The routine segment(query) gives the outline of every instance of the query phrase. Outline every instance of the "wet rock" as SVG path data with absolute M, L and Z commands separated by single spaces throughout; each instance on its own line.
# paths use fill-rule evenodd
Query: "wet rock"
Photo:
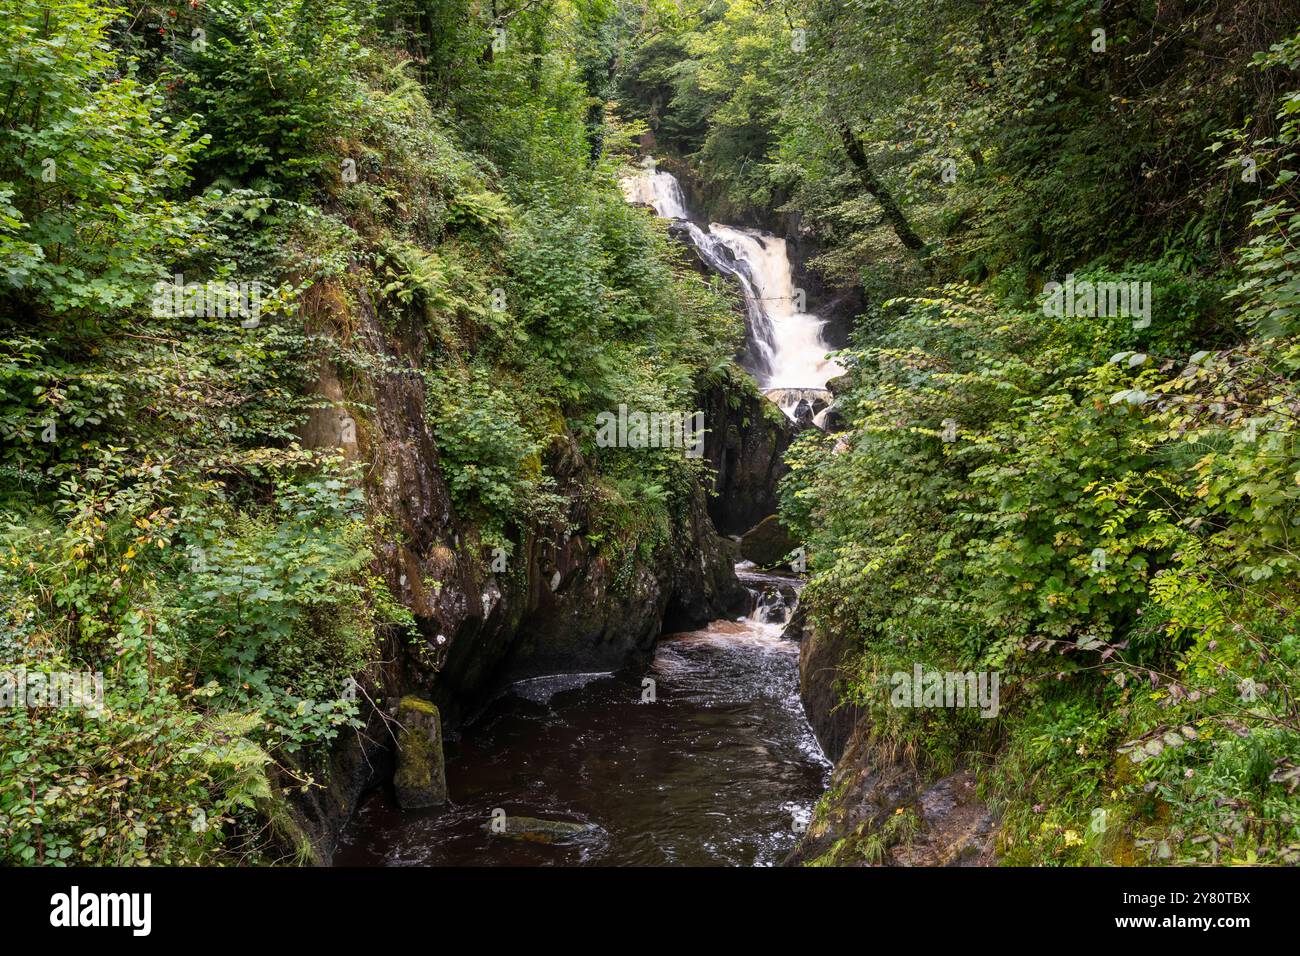
M 826 383 L 826 388 L 836 399 L 847 393 L 851 385 L 851 378 L 848 372 L 829 379 Z
M 801 650 L 801 693 L 813 727 L 827 754 L 836 760 L 828 792 L 803 837 L 784 864 L 924 866 L 994 866 L 997 824 L 990 810 L 977 795 L 973 773 L 967 768 L 938 780 L 926 780 L 915 764 L 896 748 L 873 736 L 868 722 L 854 709 L 843 706 L 837 673 L 845 646 L 813 631 L 798 612 L 787 631 L 798 625 L 803 635 Z
M 816 423 L 826 432 L 840 432 L 850 427 L 847 418 L 838 404 L 832 404 L 826 408 Z
M 797 421 L 800 414 L 798 410 L 806 406 L 806 414 L 814 416 L 829 407 L 833 399 L 833 395 L 829 390 L 820 388 L 781 388 L 766 390 L 765 396 L 780 407 L 796 409 L 793 413 Z
M 704 445 L 704 456 L 715 472 L 713 491 L 707 502 L 708 513 L 718 531 L 726 535 L 741 535 L 765 517 L 776 512 L 778 505 L 776 494 L 777 484 L 787 471 L 784 456 L 797 431 L 795 424 L 748 382 L 739 385 L 711 387 L 700 399 L 707 430 Z
M 259 810 L 270 823 L 272 840 L 297 864 L 319 866 L 328 865 L 335 850 L 340 832 L 353 813 L 361 795 L 371 783 L 392 777 L 392 753 L 381 745 L 387 738 L 383 716 L 372 710 L 366 728 L 359 734 L 340 734 L 331 746 L 323 775 L 318 766 L 303 765 L 301 754 L 281 754 L 276 763 L 267 768 L 271 795 L 259 804 Z M 321 785 L 303 789 L 299 782 L 308 774 L 316 777 Z
M 762 623 L 784 623 L 789 615 L 789 608 L 785 596 L 778 587 L 768 587 L 756 595 L 754 613 Z
M 793 414 L 793 418 L 796 424 L 805 427 L 813 425 L 815 414 L 812 406 L 807 400 L 800 400 L 795 407 Z
M 408 696 L 401 699 L 397 705 L 395 717 L 402 728 L 398 736 L 397 765 L 393 781 L 397 801 L 403 809 L 413 809 L 439 805 L 447 801 L 447 792 L 440 716 L 437 707 L 427 700 L 414 696 Z
M 905 816 L 919 789 L 918 777 L 914 767 L 883 747 L 866 732 L 865 722 L 859 722 L 832 774 L 829 789 L 798 845 L 784 861 L 785 865 L 803 865 L 814 861 L 824 866 L 878 865 L 888 861 L 886 851 L 891 837 L 897 837 L 898 823 L 892 819 L 896 816 Z
M 802 639 L 800 651 L 800 694 L 809 723 L 825 754 L 832 760 L 840 759 L 863 711 L 854 705 L 843 703 L 845 684 L 848 672 L 843 668 L 856 648 L 846 632 L 840 631 L 829 633 L 806 626 L 806 613 L 801 607 L 791 620 L 787 633 L 795 628 Z
M 806 609 L 796 604 L 794 610 L 784 627 L 781 637 L 786 640 L 802 643 L 807 629 L 807 619 Z M 801 666 L 801 678 L 802 676 L 802 664 Z
M 956 772 L 932 784 L 921 793 L 917 801 L 920 823 L 919 831 L 914 838 L 896 847 L 891 854 L 893 864 L 908 866 L 989 866 L 995 862 L 994 845 L 996 830 L 994 818 L 987 807 L 977 796 L 973 772 L 967 769 Z
M 717 533 L 710 518 L 704 489 L 696 484 L 692 489 L 688 508 L 685 515 L 677 517 L 676 548 L 667 585 L 669 597 L 663 613 L 662 630 L 683 630 L 701 626 L 710 620 L 736 613 L 745 606 L 749 594 L 736 577 L 735 565 L 738 548 Z
M 762 616 L 763 623 L 784 623 L 788 614 L 788 608 L 778 594 L 774 600 L 764 605 L 764 610 Z
M 683 628 L 744 611 L 747 594 L 735 579 L 733 550 L 716 536 L 703 483 L 695 483 L 687 507 L 675 507 L 672 539 L 652 554 L 621 555 L 619 548 L 595 543 L 603 520 L 593 491 L 597 478 L 562 415 L 552 416 L 549 443 L 527 465 L 553 478 L 564 514 L 514 527 L 500 564 L 474 522 L 454 509 L 431 426 L 420 362 L 430 352 L 429 327 L 420 309 L 380 308 L 360 275 L 351 315 L 359 346 L 384 359 L 374 370 L 349 376 L 324 365 L 315 389 L 325 412 L 312 418 L 304 438 L 317 447 L 339 447 L 371 463 L 364 485 L 369 508 L 385 517 L 389 531 L 374 541 L 375 564 L 393 592 L 414 617 L 420 636 L 413 641 L 395 627 L 379 629 L 383 650 L 366 692 L 375 699 L 398 699 L 413 692 L 436 706 L 440 730 L 451 731 L 510 681 L 541 674 L 616 669 L 648 660 L 663 628 Z M 729 474 L 728 495 L 744 503 L 753 489 L 763 509 L 733 528 L 738 534 L 775 508 L 774 488 L 793 427 L 752 387 L 734 385 L 712 389 L 705 409 L 707 429 L 722 427 L 733 440 L 737 464 Z M 389 778 L 396 748 L 379 717 L 368 736 L 377 746 L 349 756 L 321 793 L 288 797 L 319 857 L 327 859 L 340 827 L 366 785 Z M 429 769 L 428 793 L 418 766 L 406 766 L 397 772 L 413 781 L 412 801 L 436 800 L 442 780 L 440 751 Z M 746 518 L 750 505 L 729 506 Z
M 740 549 L 743 557 L 761 567 L 774 567 L 781 564 L 786 555 L 793 551 L 797 546 L 786 528 L 775 515 L 770 515 L 761 521 L 742 537 Z
M 595 824 L 576 821 L 557 821 L 517 815 L 496 817 L 483 825 L 483 829 L 493 836 L 509 839 L 546 844 L 568 843 L 598 837 L 603 831 Z
M 595 545 L 585 534 L 552 535 L 550 541 L 532 537 L 520 556 L 521 569 L 502 603 L 515 609 L 517 617 L 509 623 L 503 653 L 494 655 L 495 629 L 493 620 L 482 621 L 480 633 L 492 633 L 489 644 L 459 636 L 438 677 L 443 692 L 482 700 L 512 681 L 551 674 L 612 670 L 649 660 L 657 637 L 665 630 L 687 630 L 716 618 L 730 616 L 743 610 L 748 595 L 735 576 L 733 552 L 717 535 L 707 514 L 703 487 L 694 486 L 684 507 L 675 514 L 672 540 L 647 560 L 638 554 L 621 557 Z M 574 492 L 570 526 L 584 531 L 593 525 L 589 499 Z

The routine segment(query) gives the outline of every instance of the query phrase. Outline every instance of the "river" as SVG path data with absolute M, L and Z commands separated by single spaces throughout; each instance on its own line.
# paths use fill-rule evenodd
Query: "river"
M 781 636 L 795 602 L 797 582 L 742 567 L 737 572 L 754 597 L 754 611 L 738 620 L 715 620 L 701 630 L 662 636 L 648 669 L 612 673 L 555 675 L 512 684 L 445 746 L 449 806 L 404 812 L 383 787 L 367 795 L 342 836 L 333 863 L 346 866 L 449 865 L 776 865 L 793 847 L 831 771 L 806 720 L 798 693 L 798 643 Z M 675 177 L 651 169 L 623 184 L 630 201 L 651 205 L 660 216 L 674 221 L 710 267 L 737 281 L 748 317 L 745 365 L 771 399 L 795 420 L 815 420 L 810 402 L 830 400 L 824 384 L 843 370 L 827 354 L 822 320 L 805 310 L 783 239 L 761 232 L 692 220 Z M 501 817 L 561 820 L 591 825 L 587 832 L 552 842 L 512 839 L 492 833 L 492 820 Z
M 798 643 L 782 638 L 783 621 L 763 622 L 781 612 L 763 608 L 737 621 L 716 621 L 701 630 L 663 636 L 649 668 L 616 674 L 568 675 L 517 682 L 447 746 L 447 781 L 453 805 L 424 811 L 401 811 L 383 789 L 365 799 L 336 852 L 335 865 L 775 865 L 794 847 L 801 826 L 825 786 L 830 767 L 810 731 L 798 695 Z M 488 832 L 495 809 L 513 815 L 589 822 L 600 828 L 588 837 L 551 844 L 505 839 Z M 742 581 L 754 589 L 770 578 L 742 573 Z

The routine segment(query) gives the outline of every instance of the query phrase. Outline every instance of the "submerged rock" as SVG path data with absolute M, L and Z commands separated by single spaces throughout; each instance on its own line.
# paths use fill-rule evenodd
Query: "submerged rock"
M 794 421 L 802 427 L 807 427 L 814 424 L 815 413 L 812 405 L 807 401 L 801 399 L 795 406 L 792 416 Z
M 523 841 L 550 844 L 570 842 L 596 837 L 603 832 L 597 825 L 578 821 L 559 821 L 523 816 L 494 816 L 482 829 L 494 836 Z
M 398 740 L 397 766 L 393 781 L 397 801 L 403 809 L 414 809 L 440 805 L 447 801 L 447 792 L 440 715 L 437 707 L 427 700 L 414 696 L 406 696 L 399 701 L 395 717 L 402 728 Z

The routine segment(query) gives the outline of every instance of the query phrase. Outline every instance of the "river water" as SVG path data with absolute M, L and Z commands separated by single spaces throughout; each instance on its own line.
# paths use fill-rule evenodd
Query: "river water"
M 776 865 L 793 848 L 814 804 L 825 788 L 830 769 L 808 725 L 798 694 L 798 644 L 781 636 L 795 600 L 791 581 L 738 568 L 755 598 L 755 610 L 744 619 L 714 621 L 701 630 L 662 636 L 649 669 L 608 674 L 568 674 L 517 682 L 445 746 L 450 805 L 421 811 L 400 811 L 387 788 L 367 795 L 342 837 L 333 863 L 346 866 L 448 865 Z M 828 354 L 821 318 L 804 310 L 783 239 L 757 231 L 692 221 L 676 178 L 651 169 L 623 184 L 630 201 L 652 205 L 660 216 L 677 222 L 708 264 L 738 282 L 747 314 L 747 366 L 770 397 L 792 417 L 799 418 L 800 406 L 843 370 Z M 592 825 L 582 836 L 544 844 L 492 834 L 492 821 L 503 815 Z
M 775 865 L 795 846 L 798 828 L 824 789 L 830 768 L 810 731 L 798 695 L 798 644 L 781 636 L 780 612 L 762 608 L 738 621 L 714 621 L 702 630 L 663 636 L 648 669 L 614 674 L 565 675 L 516 683 L 446 747 L 450 806 L 420 811 L 400 811 L 384 789 L 367 796 L 341 841 L 335 865 Z M 497 809 L 511 815 L 591 823 L 600 828 L 589 837 L 553 845 L 507 839 L 485 829 Z M 763 576 L 742 575 L 750 587 L 762 587 Z

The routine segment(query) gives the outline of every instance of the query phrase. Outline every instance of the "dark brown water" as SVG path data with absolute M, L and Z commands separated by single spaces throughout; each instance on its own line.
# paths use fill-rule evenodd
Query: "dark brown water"
M 773 865 L 795 845 L 798 827 L 825 787 L 829 766 L 812 736 L 797 695 L 797 644 L 780 638 L 781 625 L 750 620 L 714 622 L 703 630 L 664 637 L 648 672 L 542 678 L 517 684 L 447 748 L 451 806 L 423 811 L 399 811 L 385 791 L 368 796 L 345 833 L 335 857 L 335 865 Z M 565 845 L 521 842 L 489 834 L 483 828 L 497 808 L 509 815 L 589 822 L 601 828 L 593 837 Z M 654 701 L 644 701 L 647 678 L 653 680 Z

